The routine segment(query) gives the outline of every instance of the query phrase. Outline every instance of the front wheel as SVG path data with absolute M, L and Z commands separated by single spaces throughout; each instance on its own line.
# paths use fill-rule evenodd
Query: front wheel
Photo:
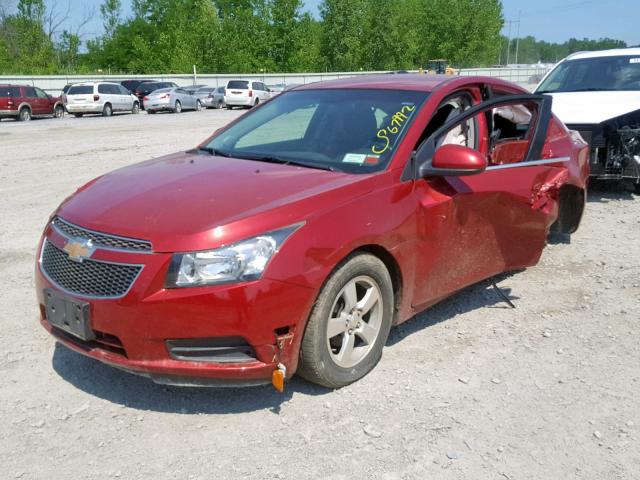
M 132 114 L 138 114 L 140 111 L 140 107 L 138 102 L 134 102 L 132 109 Z
M 174 113 L 181 113 L 182 109 L 181 103 L 180 101 L 176 101 L 175 103 L 174 110 L 173 108 Z
M 203 109 L 203 105 L 201 101 L 199 100 L 197 100 L 196 105 L 196 111 L 202 111 Z
M 394 296 L 391 278 L 385 264 L 376 257 L 369 254 L 359 254 L 349 259 L 333 273 L 322 289 L 309 319 L 302 341 L 298 373 L 308 381 L 331 388 L 338 388 L 352 383 L 366 375 L 379 361 L 391 327 L 394 308 Z
M 57 118 L 63 118 L 64 114 L 64 108 L 60 105 L 59 105 L 55 107 L 54 112 L 54 117 Z

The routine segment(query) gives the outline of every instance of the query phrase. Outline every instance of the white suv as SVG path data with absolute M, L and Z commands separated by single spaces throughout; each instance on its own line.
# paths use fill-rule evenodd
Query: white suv
M 231 109 L 236 106 L 250 108 L 259 104 L 260 102 L 268 100 L 270 96 L 269 90 L 263 82 L 242 80 L 231 80 L 226 84 L 224 99 L 227 109 Z
M 125 111 L 133 113 L 139 113 L 140 108 L 138 98 L 130 93 L 126 88 L 119 84 L 111 82 L 87 82 L 72 85 L 67 91 L 65 106 L 68 112 L 78 117 L 82 117 L 86 113 L 98 113 L 104 116 L 111 116 L 114 112 Z

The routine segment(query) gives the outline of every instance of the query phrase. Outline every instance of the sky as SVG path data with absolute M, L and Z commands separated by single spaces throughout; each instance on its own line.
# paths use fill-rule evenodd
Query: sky
M 503 0 L 504 17 L 506 21 L 517 21 L 520 15 L 520 36 L 532 35 L 538 39 L 561 43 L 570 38 L 596 38 L 607 37 L 623 40 L 630 45 L 640 45 L 640 29 L 638 25 L 640 18 L 640 0 L 592 0 L 588 1 L 564 0 Z M 79 23 L 85 14 L 93 9 L 93 19 L 82 31 L 84 39 L 91 38 L 101 33 L 102 27 L 99 15 L 99 6 L 103 0 L 47 0 L 48 4 L 56 3 L 58 10 L 63 11 L 69 1 L 72 7 L 72 13 L 69 26 L 74 30 L 73 25 Z M 308 11 L 316 14 L 321 0 L 303 0 Z M 511 24 L 512 37 L 516 36 L 518 24 Z M 129 0 L 122 0 L 125 7 L 125 13 L 128 13 Z M 508 35 L 508 23 L 502 32 Z

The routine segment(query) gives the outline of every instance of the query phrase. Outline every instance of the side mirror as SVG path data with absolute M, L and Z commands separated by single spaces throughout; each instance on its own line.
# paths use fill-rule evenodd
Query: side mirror
M 487 167 L 487 160 L 486 156 L 475 150 L 461 145 L 447 144 L 437 149 L 432 159 L 420 166 L 419 171 L 420 177 L 435 176 L 464 176 L 482 173 Z

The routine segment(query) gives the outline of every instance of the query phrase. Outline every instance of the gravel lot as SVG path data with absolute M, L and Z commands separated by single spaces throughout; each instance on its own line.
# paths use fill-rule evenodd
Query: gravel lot
M 190 147 L 242 112 L 210 111 L 193 113 L 37 120 L 27 124 L 5 121 L 0 124 L 0 270 L 2 277 L 0 335 L 0 479 L 208 478 L 355 479 L 639 479 L 640 469 L 640 199 L 623 190 L 592 190 L 582 229 L 567 242 L 549 246 L 539 266 L 498 280 L 518 308 L 513 311 L 500 302 L 487 281 L 468 289 L 393 330 L 381 362 L 369 376 L 349 387 L 333 392 L 293 379 L 281 395 L 269 387 L 245 389 L 190 389 L 165 387 L 108 367 L 57 346 L 38 324 L 33 279 L 35 244 L 49 214 L 61 200 L 94 176 L 128 164 Z

